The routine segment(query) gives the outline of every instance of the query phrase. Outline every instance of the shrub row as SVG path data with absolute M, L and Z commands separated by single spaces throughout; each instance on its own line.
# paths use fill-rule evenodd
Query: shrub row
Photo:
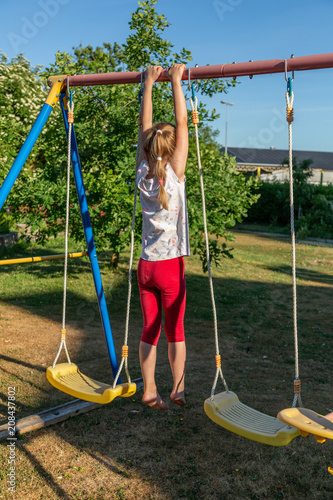
M 296 232 L 298 237 L 304 237 L 333 238 L 333 185 L 325 186 L 309 184 L 305 184 L 298 186 L 296 185 L 294 191 L 294 204 L 295 226 Z M 256 203 L 249 208 L 246 222 L 262 224 L 278 227 L 286 228 L 290 228 L 290 206 L 289 183 L 262 183 L 259 188 L 260 197 Z

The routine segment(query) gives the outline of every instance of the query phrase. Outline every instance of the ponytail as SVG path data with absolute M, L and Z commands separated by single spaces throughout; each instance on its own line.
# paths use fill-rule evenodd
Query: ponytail
M 159 181 L 159 191 L 158 198 L 160 202 L 165 210 L 168 210 L 168 199 L 164 186 L 164 182 L 166 178 L 166 172 L 162 162 L 162 157 L 158 156 L 157 158 L 156 171 L 156 175 Z
M 164 182 L 166 179 L 166 173 L 164 165 L 163 167 L 162 157 L 166 155 L 171 156 L 175 148 L 176 139 L 175 126 L 168 123 L 158 123 L 150 129 L 144 142 L 144 149 L 149 158 L 156 161 L 156 166 L 155 173 L 159 181 L 159 190 L 158 199 L 165 210 L 168 210 L 168 198 L 164 186 Z

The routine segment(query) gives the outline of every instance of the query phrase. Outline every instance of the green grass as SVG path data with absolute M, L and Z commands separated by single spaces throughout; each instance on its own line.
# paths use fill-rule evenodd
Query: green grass
M 319 446 L 312 437 L 296 439 L 286 447 L 272 448 L 247 440 L 221 429 L 208 419 L 203 411 L 203 401 L 209 396 L 215 373 L 215 353 L 209 285 L 198 258 L 186 259 L 187 303 L 185 326 L 188 352 L 186 381 L 188 394 L 186 408 L 172 407 L 166 412 L 156 412 L 142 405 L 140 392 L 87 414 L 74 417 L 63 423 L 21 437 L 18 443 L 17 498 L 133 499 L 193 499 L 197 500 L 272 499 L 332 499 L 333 481 L 326 468 L 332 465 L 332 441 Z M 294 354 L 290 246 L 288 241 L 236 233 L 233 260 L 223 260 L 221 267 L 213 269 L 223 370 L 229 386 L 245 404 L 272 415 L 293 402 Z M 53 361 L 60 339 L 62 299 L 63 261 L 0 267 L 0 337 L 2 341 L 0 411 L 4 422 L 7 409 L 6 388 L 14 383 L 17 388 L 17 414 L 20 418 L 72 399 L 49 386 L 45 378 L 45 368 Z M 333 248 L 299 245 L 297 250 L 299 355 L 304 405 L 324 414 L 333 409 L 331 380 L 333 344 L 332 325 Z M 110 371 L 88 259 L 71 259 L 69 264 L 67 316 L 70 353 L 83 371 L 108 382 Z M 121 256 L 119 270 L 111 272 L 108 266 L 109 253 L 100 256 L 101 270 L 117 351 L 122 343 L 127 295 L 128 253 Z M 130 370 L 133 378 L 140 375 L 137 349 L 142 327 L 141 311 L 137 286 L 134 278 L 130 325 Z M 171 376 L 166 351 L 166 339 L 161 335 L 156 378 L 162 396 L 166 399 L 171 388 Z M 20 256 L 62 253 L 62 240 L 50 241 L 44 249 L 29 244 L 2 251 L 2 258 Z M 4 445 L 0 450 L 1 478 L 5 479 L 7 450 Z M 8 498 L 5 482 L 0 482 L 0 497 Z M 218 392 L 224 389 L 219 381 Z M 70 251 L 77 250 L 71 242 Z

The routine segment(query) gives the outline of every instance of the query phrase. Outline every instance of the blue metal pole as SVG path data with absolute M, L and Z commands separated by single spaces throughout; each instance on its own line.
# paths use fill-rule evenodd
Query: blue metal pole
M 7 176 L 0 189 L 0 209 L 1 209 L 19 174 L 35 143 L 53 108 L 53 107 L 45 102 L 29 134 L 26 139 Z
M 98 303 L 107 344 L 110 360 L 114 378 L 118 371 L 118 365 L 114 343 L 111 328 L 101 276 L 93 236 L 87 200 L 84 186 L 82 173 L 74 127 L 72 126 L 71 144 L 72 148 L 71 158 L 76 187 L 83 225 L 87 247 L 87 250 L 91 265 Z M 61 110 L 62 110 L 67 138 L 69 129 L 67 118 L 67 112 L 64 107 L 64 101 L 65 94 L 61 94 L 60 99 Z M 120 384 L 121 379 L 118 379 Z

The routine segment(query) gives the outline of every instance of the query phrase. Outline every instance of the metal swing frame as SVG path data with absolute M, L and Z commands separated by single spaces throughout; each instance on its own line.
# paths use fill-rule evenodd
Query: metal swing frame
M 187 80 L 219 78 L 234 78 L 238 76 L 250 76 L 264 74 L 283 73 L 287 62 L 289 71 L 299 71 L 328 68 L 333 68 L 333 53 L 296 57 L 288 59 L 277 59 L 262 61 L 252 61 L 245 63 L 238 63 L 196 67 L 189 70 L 185 71 L 182 79 Z M 74 130 L 73 127 L 72 132 L 72 164 L 83 224 L 98 302 L 108 349 L 113 374 L 114 378 L 118 371 L 118 365 L 116 355 L 100 272 L 91 227 L 87 201 L 84 188 L 82 173 Z M 0 209 L 1 209 L 36 141 L 53 109 L 61 96 L 60 103 L 64 114 L 66 113 L 62 103 L 64 94 L 62 94 L 67 86 L 66 79 L 68 75 L 50 76 L 48 83 L 51 88 L 48 96 L 32 128 L 10 170 L 0 190 Z M 139 83 L 143 80 L 143 72 L 117 72 L 104 74 L 78 75 L 72 76 L 68 85 L 72 86 L 82 86 Z M 158 81 L 168 81 L 167 71 L 163 71 Z M 67 120 L 64 119 L 67 135 L 69 130 L 66 126 Z

